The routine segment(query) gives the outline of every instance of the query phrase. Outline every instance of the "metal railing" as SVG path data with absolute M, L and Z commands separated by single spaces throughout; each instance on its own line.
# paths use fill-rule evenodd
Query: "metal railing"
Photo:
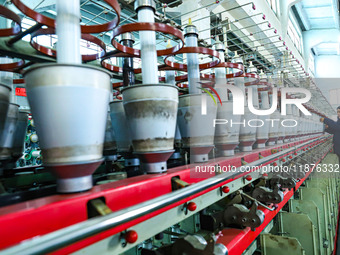
M 236 171 L 223 173 L 187 187 L 139 204 L 127 208 L 98 218 L 94 218 L 56 231 L 37 238 L 33 238 L 0 252 L 4 255 L 29 254 L 45 254 L 59 249 L 92 236 L 119 226 L 123 224 L 137 219 L 148 214 L 153 213 L 163 208 L 182 200 L 188 199 L 198 193 L 208 189 L 219 185 L 232 178 L 234 178 L 245 172 L 238 168 L 237 167 Z M 287 154 L 297 150 L 315 141 L 327 138 L 323 136 L 308 141 L 281 151 L 253 162 L 246 164 L 249 166 L 257 166 L 265 164 Z

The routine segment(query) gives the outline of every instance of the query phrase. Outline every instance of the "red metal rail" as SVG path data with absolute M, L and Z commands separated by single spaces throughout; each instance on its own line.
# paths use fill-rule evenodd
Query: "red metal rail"
M 337 251 L 338 248 L 337 245 L 339 233 L 339 228 L 340 212 L 340 201 L 338 207 L 338 212 L 337 223 L 335 236 L 334 241 L 334 247 L 332 255 L 336 255 L 338 254 Z
M 149 200 L 171 192 L 172 192 L 171 182 L 171 178 L 178 175 L 182 180 L 191 184 L 196 183 L 211 177 L 209 173 L 203 176 L 195 176 L 193 173 L 194 166 L 192 165 L 171 169 L 165 174 L 144 175 L 127 179 L 112 183 L 95 186 L 92 190 L 80 194 L 62 195 L 58 195 L 42 198 L 5 207 L 0 209 L 0 237 L 2 241 L 0 244 L 0 249 L 14 245 L 24 240 L 37 236 L 46 234 L 86 220 L 88 219 L 87 210 L 87 204 L 90 200 L 98 198 L 103 198 L 109 208 L 113 211 L 117 211 Z M 122 225 L 118 227 L 86 239 L 64 248 L 55 253 L 64 254 L 80 249 L 112 235 L 120 232 L 140 222 L 144 221 L 172 208 L 180 205 L 213 189 L 218 187 L 213 187 L 177 203 L 134 221 Z M 232 158 L 219 158 L 209 162 L 214 166 L 217 162 L 221 167 L 231 165 L 237 167 L 242 166 L 242 161 L 251 162 L 258 160 L 261 156 L 265 157 L 283 149 L 311 140 L 309 139 L 304 140 L 257 150 L 250 153 L 241 153 Z M 317 144 L 323 142 L 320 140 L 299 148 L 304 150 L 308 147 L 312 147 Z M 287 155 L 283 155 L 267 163 L 268 164 Z M 232 181 L 232 179 L 218 185 L 221 186 Z M 238 175 L 238 178 L 246 174 L 246 173 Z
M 284 192 L 284 200 L 278 204 L 277 210 L 271 211 L 260 206 L 260 210 L 264 211 L 265 217 L 264 222 L 254 231 L 248 228 L 242 230 L 238 229 L 224 229 L 218 238 L 217 243 L 221 243 L 225 245 L 228 249 L 228 255 L 241 255 L 252 243 L 261 233 L 264 229 L 278 213 L 282 208 L 294 194 L 294 190 L 292 188 L 291 190 Z M 297 190 L 310 174 L 319 162 L 326 156 L 327 152 L 323 156 L 313 167 L 306 175 L 304 178 L 297 183 L 294 189 Z

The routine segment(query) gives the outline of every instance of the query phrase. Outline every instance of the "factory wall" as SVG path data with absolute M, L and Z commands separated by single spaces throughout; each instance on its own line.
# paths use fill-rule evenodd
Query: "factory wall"
M 339 65 L 340 67 L 340 56 L 334 55 L 328 56 L 330 55 L 326 55 L 322 56 L 318 56 L 315 58 L 315 62 L 316 78 L 340 78 Z M 337 85 L 340 87 L 340 84 Z
M 334 55 L 323 55 L 315 57 L 315 68 L 316 72 L 315 75 L 317 84 L 322 92 L 332 105 L 335 110 L 340 104 L 340 74 L 339 70 L 340 62 L 340 56 Z M 338 92 L 337 93 L 337 97 L 335 97 L 334 91 Z M 331 118 L 336 119 L 336 114 Z M 333 94 L 331 97 L 331 92 Z

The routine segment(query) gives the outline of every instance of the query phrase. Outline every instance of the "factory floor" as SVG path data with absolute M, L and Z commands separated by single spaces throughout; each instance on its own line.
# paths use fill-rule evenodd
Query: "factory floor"
M 339 164 L 339 160 L 337 156 L 338 155 L 332 154 L 334 153 L 329 153 L 324 159 L 322 162 L 322 164 L 332 164 L 334 165 Z M 335 250 L 336 250 L 336 253 L 333 253 L 333 255 L 340 255 L 340 248 L 339 250 L 340 244 L 340 239 L 339 237 L 340 233 L 340 229 L 338 225 L 338 231 Z M 339 217 L 338 220 L 339 221 Z M 339 222 L 337 223 L 339 224 Z
M 337 242 L 337 246 L 335 247 L 339 247 L 340 243 L 340 239 L 338 237 Z M 336 249 L 336 255 L 340 255 L 340 250 L 338 249 Z M 339 232 L 340 232 L 338 228 L 338 235 L 339 237 Z

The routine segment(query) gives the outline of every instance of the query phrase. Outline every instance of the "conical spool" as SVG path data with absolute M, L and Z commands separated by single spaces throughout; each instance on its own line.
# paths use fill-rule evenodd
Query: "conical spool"
M 178 90 L 176 86 L 169 84 L 142 84 L 122 89 L 124 108 L 126 114 L 128 127 L 129 127 L 134 153 L 138 155 L 141 161 L 142 166 L 147 173 L 157 173 L 164 172 L 168 169 L 166 162 L 173 152 L 178 104 Z
M 190 154 L 191 158 L 190 159 L 191 163 L 207 162 L 209 158 L 208 159 L 208 154 L 214 146 L 214 137 L 215 133 L 214 120 L 216 119 L 217 111 L 217 106 L 214 102 L 209 96 L 202 94 L 191 94 L 187 95 L 180 96 L 179 101 L 178 117 L 177 118 L 178 123 L 182 137 L 183 148 L 190 148 L 191 153 Z M 206 101 L 206 115 L 202 114 L 202 96 L 207 96 Z
M 111 87 L 110 74 L 104 70 L 86 65 L 60 64 L 48 64 L 44 65 L 36 65 L 25 72 L 24 76 L 26 83 L 27 95 L 38 135 L 43 158 L 43 164 L 57 176 L 57 191 L 63 193 L 79 192 L 90 189 L 92 185 L 92 174 L 103 160 L 103 150 L 107 112 Z

